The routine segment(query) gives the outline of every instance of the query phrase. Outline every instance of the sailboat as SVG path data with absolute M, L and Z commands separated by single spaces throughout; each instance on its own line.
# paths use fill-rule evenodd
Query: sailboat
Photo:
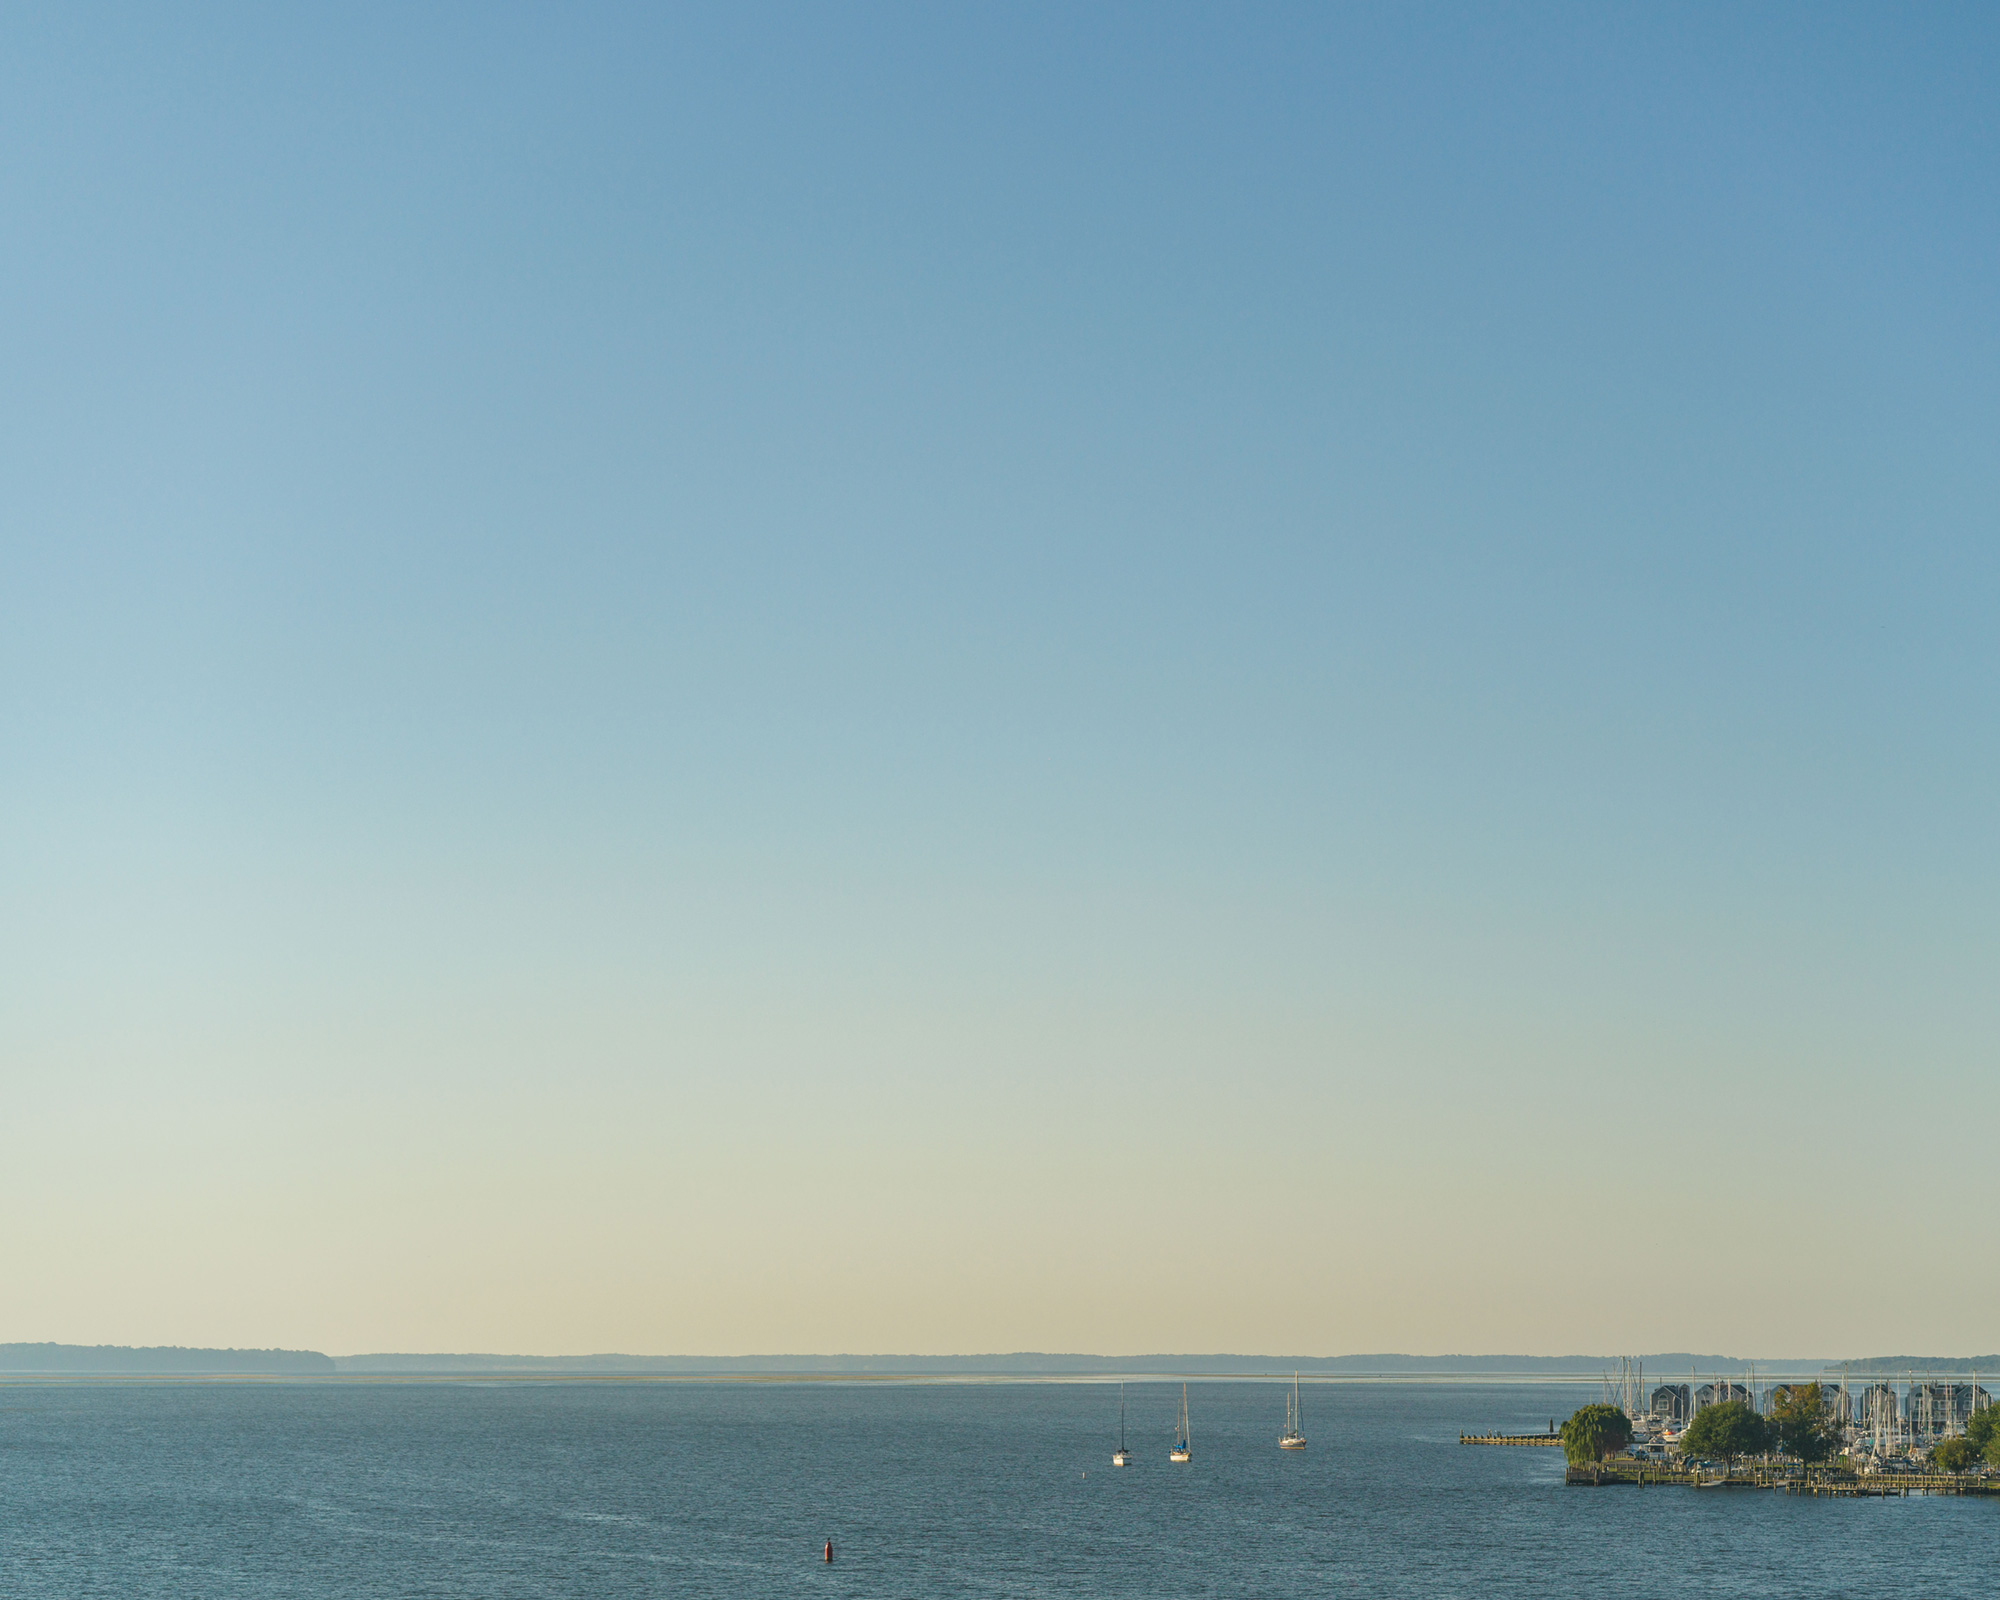
M 1304 1450 L 1307 1442 L 1302 1430 L 1302 1405 L 1300 1397 L 1298 1375 L 1295 1371 L 1294 1388 L 1287 1400 L 1287 1413 L 1285 1430 L 1279 1442 L 1279 1448 L 1289 1450 Z
M 1186 1386 L 1184 1383 L 1182 1405 L 1176 1431 L 1174 1446 L 1170 1453 L 1170 1461 L 1180 1463 L 1191 1462 L 1191 1447 Z
M 1112 1457 L 1113 1466 L 1122 1467 L 1129 1464 L 1130 1453 L 1127 1447 L 1125 1433 L 1125 1406 L 1124 1387 L 1121 1381 L 1120 1390 L 1120 1422 L 1118 1446 Z

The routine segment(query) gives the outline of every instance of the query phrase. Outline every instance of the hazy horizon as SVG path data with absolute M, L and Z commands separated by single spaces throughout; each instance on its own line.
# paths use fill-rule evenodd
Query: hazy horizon
M 2000 15 L 1979 7 L 1102 7 L 266 8 L 219 4 L 22 12 L 0 65 L 6 360 L 0 549 L 0 1335 L 359 1350 L 1990 1348 L 2000 1288 L 1970 1246 L 2000 1115 L 2000 634 L 2000 150 L 1992 110 Z
M 324 1352 L 315 1350 L 107 1346 L 0 1342 L 0 1374 L 18 1376 L 77 1374 L 334 1376 L 405 1375 L 698 1376 L 1119 1378 L 1133 1376 L 1232 1377 L 1537 1379 L 1594 1382 L 1611 1376 L 1635 1358 L 1646 1385 L 1748 1370 L 1765 1379 L 1838 1371 L 1860 1377 L 2000 1374 L 2000 1355 L 1784 1356 L 1655 1351 L 1639 1355 L 1369 1352 L 1328 1355 L 1237 1352 L 862 1352 L 713 1354 L 679 1353 Z

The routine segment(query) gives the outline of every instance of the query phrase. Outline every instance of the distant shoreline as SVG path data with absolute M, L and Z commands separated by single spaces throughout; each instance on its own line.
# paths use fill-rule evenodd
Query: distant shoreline
M 376 1353 L 334 1357 L 316 1351 L 0 1343 L 0 1379 L 133 1378 L 281 1380 L 678 1380 L 938 1382 L 1218 1380 L 1251 1381 L 1299 1376 L 1311 1382 L 1597 1383 L 1620 1358 L 1576 1355 L 1562 1357 L 1370 1354 L 1336 1357 L 1164 1354 L 1120 1356 L 1026 1352 L 961 1356 L 875 1355 L 642 1356 L 615 1354 L 564 1357 L 469 1353 Z M 1762 1379 L 1810 1378 L 1844 1366 L 1850 1376 L 2000 1374 L 2000 1354 L 1979 1357 L 1751 1358 L 1681 1352 L 1641 1356 L 1649 1383 L 1689 1375 L 1735 1374 L 1753 1366 Z
M 938 1387 L 1093 1386 L 1252 1383 L 1280 1386 L 1295 1382 L 1293 1373 L 1204 1373 L 1136 1371 L 1099 1374 L 738 1373 L 661 1373 L 552 1371 L 543 1373 L 438 1371 L 311 1374 L 90 1372 L 0 1372 L 0 1389 L 45 1386 L 321 1386 L 348 1387 L 441 1385 L 475 1387 L 579 1385 L 677 1385 Z M 1601 1374 L 1396 1373 L 1300 1374 L 1297 1381 L 1309 1386 L 1375 1386 L 1484 1388 L 1550 1386 L 1596 1390 L 1603 1382 Z M 1771 1368 L 1773 1379 L 1801 1381 L 1810 1375 Z

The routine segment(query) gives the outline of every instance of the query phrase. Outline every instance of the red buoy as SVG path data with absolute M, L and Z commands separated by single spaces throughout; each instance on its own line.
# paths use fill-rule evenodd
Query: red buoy
M 831 1563 L 834 1559 L 834 1549 L 830 1538 L 826 1543 L 824 1549 L 824 1562 Z

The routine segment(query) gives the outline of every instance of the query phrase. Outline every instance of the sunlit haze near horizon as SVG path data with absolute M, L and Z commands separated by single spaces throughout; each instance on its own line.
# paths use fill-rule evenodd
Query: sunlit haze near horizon
M 0 61 L 0 408 L 0 1340 L 537 1352 L 1986 1352 L 2000 1346 L 2000 1285 L 1967 1220 L 1987 1212 L 2000 1101 L 2000 539 L 2000 18 L 1988 7 L 281 7 L 16 9 Z

